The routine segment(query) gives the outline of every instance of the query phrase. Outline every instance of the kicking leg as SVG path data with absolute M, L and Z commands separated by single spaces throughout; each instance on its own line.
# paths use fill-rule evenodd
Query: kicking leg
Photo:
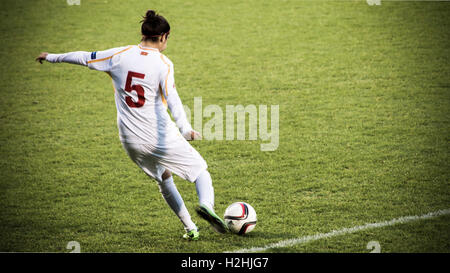
M 212 180 L 210 174 L 207 170 L 204 170 L 195 181 L 196 189 L 199 200 L 200 205 L 204 205 L 205 206 L 209 209 L 213 211 L 214 211 L 214 189 L 212 185 Z
M 228 230 L 224 222 L 214 211 L 214 189 L 212 185 L 212 180 L 210 175 L 208 171 L 204 170 L 198 177 L 195 181 L 197 193 L 199 200 L 200 206 L 196 210 L 200 217 L 209 222 L 214 229 L 215 230 L 220 233 L 224 233 Z

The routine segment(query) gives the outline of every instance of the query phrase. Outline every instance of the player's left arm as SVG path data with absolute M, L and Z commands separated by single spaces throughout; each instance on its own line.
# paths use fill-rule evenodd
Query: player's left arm
M 92 51 L 94 52 L 81 51 L 71 52 L 59 54 L 51 54 L 46 52 L 42 52 L 36 59 L 36 61 L 40 61 L 41 65 L 44 60 L 52 63 L 67 63 L 80 65 L 87 66 L 94 70 L 109 72 L 113 64 L 112 61 L 113 56 L 121 53 L 131 48 L 131 46 L 127 47 L 122 47 L 114 48 L 102 51 Z
M 81 51 L 75 51 L 77 52 L 72 52 L 60 54 L 51 54 L 46 52 L 42 52 L 36 59 L 36 61 L 39 61 L 42 65 L 43 61 L 47 61 L 53 63 L 59 63 L 63 62 L 87 66 L 87 62 L 89 61 L 89 52 Z
M 174 74 L 174 70 L 173 63 L 167 59 L 163 59 L 163 60 L 167 66 L 167 73 L 164 79 L 161 79 L 161 84 L 163 92 L 167 102 L 167 105 L 175 121 L 175 122 L 181 133 L 186 140 L 201 140 L 202 138 L 199 132 L 193 130 L 191 125 L 186 116 L 182 103 L 175 86 Z

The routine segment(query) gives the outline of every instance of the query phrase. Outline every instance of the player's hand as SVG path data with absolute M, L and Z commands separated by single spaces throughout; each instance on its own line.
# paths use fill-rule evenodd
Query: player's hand
M 42 65 L 42 61 L 46 60 L 46 58 L 48 54 L 47 52 L 42 52 L 35 60 L 40 62 Z
M 201 134 L 199 132 L 192 130 L 190 131 L 189 131 L 183 134 L 183 136 L 186 140 L 190 141 L 195 140 L 201 140 L 202 138 Z

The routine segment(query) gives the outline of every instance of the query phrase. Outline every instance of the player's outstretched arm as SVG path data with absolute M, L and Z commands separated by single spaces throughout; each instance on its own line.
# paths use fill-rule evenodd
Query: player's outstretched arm
M 111 69 L 112 63 L 112 57 L 125 51 L 131 48 L 131 46 L 126 47 L 122 47 L 114 48 L 102 51 L 95 51 L 91 52 L 81 51 L 71 52 L 59 54 L 51 54 L 46 52 L 42 52 L 36 59 L 36 61 L 40 61 L 41 65 L 44 60 L 52 63 L 67 63 L 80 65 L 87 66 L 91 69 L 101 71 L 107 72 Z
M 87 66 L 91 53 L 84 51 L 75 51 L 77 52 L 72 52 L 60 54 L 51 54 L 46 52 L 42 52 L 36 59 L 37 62 L 38 60 L 41 64 L 45 60 L 52 63 L 60 63 L 62 62 Z
M 48 54 L 47 52 L 42 52 L 35 60 L 40 62 L 42 64 L 45 59 L 46 61 L 46 58 Z

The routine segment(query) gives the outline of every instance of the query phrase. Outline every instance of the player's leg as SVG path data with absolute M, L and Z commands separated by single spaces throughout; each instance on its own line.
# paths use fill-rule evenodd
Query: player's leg
M 200 205 L 203 205 L 212 210 L 214 210 L 214 189 L 212 184 L 212 180 L 210 174 L 207 170 L 205 170 L 201 172 L 201 173 L 195 181 L 196 190 Z
M 206 170 L 202 171 L 195 181 L 197 194 L 199 199 L 199 206 L 196 211 L 200 217 L 209 222 L 214 229 L 215 230 L 220 233 L 224 233 L 228 230 L 223 220 L 215 213 L 214 208 L 214 189 L 212 185 L 212 180 L 209 172 L 205 169 Z
M 211 177 L 207 169 L 207 164 L 201 155 L 184 139 L 181 137 L 179 141 L 171 143 L 172 145 L 164 151 L 165 153 L 160 156 L 159 163 L 167 169 L 184 179 L 195 183 L 200 205 L 198 209 L 196 210 L 199 215 L 210 223 L 216 231 L 223 233 L 227 231 L 227 228 L 223 220 L 214 213 L 214 190 Z
M 193 222 L 184 202 L 173 181 L 173 177 L 169 171 L 165 170 L 161 177 L 162 179 L 158 180 L 158 185 L 161 193 L 164 199 L 172 210 L 178 217 L 184 226 L 186 231 L 185 238 L 194 240 L 198 239 L 199 235 L 197 230 L 197 226 Z
M 169 206 L 179 218 L 188 234 L 193 235 L 187 239 L 198 239 L 198 234 L 196 225 L 192 221 L 189 213 L 186 208 L 185 204 L 174 183 L 171 173 L 163 167 L 157 163 L 157 159 L 153 158 L 146 145 L 138 144 L 122 143 L 124 148 L 131 160 L 135 163 L 150 177 L 157 181 L 161 194 Z

